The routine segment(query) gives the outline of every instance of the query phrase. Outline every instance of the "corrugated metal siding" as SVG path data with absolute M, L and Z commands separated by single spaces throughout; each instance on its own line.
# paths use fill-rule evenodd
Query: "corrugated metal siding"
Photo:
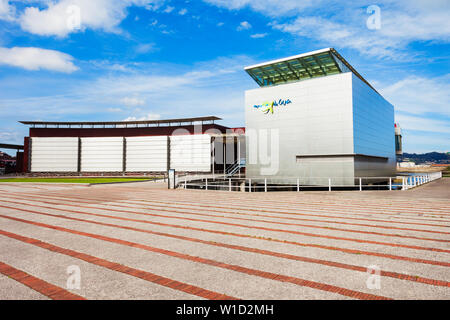
M 41 138 L 31 138 L 31 150 L 32 154 L 31 161 L 31 172 L 73 172 L 77 171 L 78 143 L 78 138 Z
M 156 136 L 154 137 L 130 137 L 126 138 L 126 171 L 134 172 L 141 171 L 167 171 L 167 136 Z
M 193 135 L 171 136 L 170 139 L 170 164 L 171 168 L 180 171 L 193 171 L 208 172 L 211 168 L 211 137 L 206 134 L 202 135 Z
M 81 171 L 86 172 L 114 172 L 123 170 L 123 137 L 108 137 L 106 138 L 81 138 Z

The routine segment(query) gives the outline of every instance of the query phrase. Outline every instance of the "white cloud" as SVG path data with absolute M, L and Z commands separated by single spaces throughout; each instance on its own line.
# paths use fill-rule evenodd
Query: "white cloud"
M 281 31 L 316 40 L 328 47 L 334 46 L 351 48 L 368 55 L 380 57 L 387 57 L 397 59 L 403 59 L 407 58 L 407 54 L 402 54 L 398 49 L 400 45 L 398 41 L 390 38 L 383 37 L 367 29 L 359 29 L 352 26 L 347 26 L 343 24 L 319 17 L 298 17 L 295 21 L 281 24 L 276 22 L 270 23 L 273 28 Z
M 139 67 L 141 63 L 137 62 L 130 61 L 126 62 L 120 61 L 121 62 L 116 61 L 112 61 L 106 59 L 102 60 L 93 60 L 81 61 L 89 68 L 95 69 L 96 72 L 100 71 L 101 72 L 109 71 L 116 72 L 131 73 L 135 72 L 136 68 L 140 68 Z
M 93 79 L 82 79 L 66 82 L 44 74 L 39 78 L 20 75 L 16 77 L 5 79 L 0 78 L 0 88 L 21 88 L 16 90 L 0 90 L 0 108 L 2 112 L 2 122 L 11 124 L 10 128 L 0 127 L 0 131 L 16 132 L 17 140 L 8 140 L 12 143 L 20 143 L 28 133 L 26 127 L 18 123 L 17 120 L 43 120 L 68 121 L 73 120 L 112 121 L 125 118 L 132 119 L 162 119 L 215 115 L 224 119 L 221 124 L 231 126 L 244 126 L 244 98 L 242 93 L 245 89 L 256 87 L 255 82 L 242 71 L 243 66 L 254 64 L 254 60 L 246 56 L 221 57 L 220 58 L 192 65 L 155 64 L 151 63 L 133 66 L 133 72 L 106 72 Z M 146 101 L 146 105 L 126 108 L 121 101 L 124 97 L 135 98 Z
M 416 152 L 443 151 L 448 149 L 450 138 L 450 110 L 449 106 L 450 98 L 450 73 L 444 76 L 433 78 L 427 78 L 415 76 L 411 76 L 386 86 L 381 86 L 380 93 L 394 105 L 396 113 L 395 117 L 395 121 L 399 123 L 402 128 L 404 151 L 409 152 L 413 151 Z
M 270 16 L 278 16 L 288 14 L 298 13 L 304 9 L 310 7 L 313 3 L 324 2 L 319 0 L 301 0 L 303 1 L 295 0 L 203 0 L 206 2 L 215 5 L 219 7 L 226 8 L 231 10 L 235 10 L 240 9 L 247 7 L 252 9 L 255 11 L 261 12 Z
M 136 53 L 139 54 L 143 54 L 155 51 L 157 50 L 154 43 L 141 43 L 143 44 L 139 44 L 135 49 Z
M 450 151 L 448 142 L 450 137 L 441 133 L 437 133 L 418 131 L 402 130 L 402 137 L 403 151 L 410 153 L 424 153 L 436 151 L 437 152 L 448 152 Z
M 153 120 L 158 120 L 162 117 L 160 116 L 162 115 L 153 113 L 149 113 L 145 115 L 140 117 L 132 116 L 128 117 L 122 121 L 136 121 Z
M 370 3 L 364 0 L 355 0 L 351 2 L 345 2 L 337 0 L 300 1 L 296 0 L 203 0 L 208 3 L 231 10 L 249 8 L 274 19 L 270 24 L 275 29 L 320 42 L 322 46 L 328 47 L 333 46 L 350 48 L 367 55 L 398 60 L 413 59 L 409 44 L 416 41 L 428 41 L 449 43 L 450 39 L 450 25 L 448 17 L 450 12 L 450 1 L 446 0 L 379 0 L 374 3 L 380 7 L 381 29 L 371 30 L 367 28 L 366 22 L 370 15 L 366 10 Z
M 73 32 L 82 31 L 87 28 L 109 32 L 119 32 L 118 26 L 123 19 L 127 16 L 126 8 L 132 5 L 143 6 L 150 9 L 154 9 L 164 0 L 143 1 L 145 0 L 118 0 L 114 1 L 106 0 L 60 0 L 56 2 L 45 2 L 49 6 L 42 10 L 36 7 L 27 7 L 19 18 L 20 24 L 22 29 L 31 33 L 39 35 L 64 37 Z
M 99 92 L 106 93 L 110 96 L 121 96 L 118 100 L 131 106 L 143 105 L 142 101 L 146 96 L 168 94 L 170 100 L 174 100 L 173 92 L 177 92 L 181 88 L 185 88 L 192 91 L 198 86 L 204 86 L 216 84 L 220 87 L 221 80 L 218 79 L 238 72 L 241 73 L 243 66 L 250 64 L 254 61 L 245 56 L 238 56 L 230 58 L 219 58 L 203 63 L 198 63 L 189 71 L 183 72 L 176 68 L 174 73 L 172 69 L 163 69 L 157 72 L 152 72 L 151 75 L 143 73 L 134 73 L 130 75 L 110 76 L 102 77 L 80 89 L 84 94 L 94 95 Z M 243 77 L 251 82 L 244 73 Z M 149 98 L 144 101 L 152 101 Z M 200 97 L 204 100 L 204 95 Z
M 448 136 L 450 140 L 450 123 L 447 121 L 428 118 L 427 117 L 407 115 L 403 114 L 396 114 L 396 120 L 400 125 L 401 128 L 405 130 L 423 131 L 443 134 Z
M 141 117 L 147 112 L 159 114 L 164 118 L 172 118 L 188 116 L 201 116 L 213 114 L 223 117 L 233 125 L 243 125 L 243 90 L 256 85 L 242 70 L 243 66 L 255 63 L 255 61 L 245 56 L 235 56 L 227 58 L 220 58 L 190 66 L 176 65 L 168 65 L 156 66 L 152 64 L 141 66 L 132 73 L 108 73 L 94 80 L 83 80 L 67 83 L 50 79 L 46 80 L 46 87 L 52 87 L 52 92 L 37 90 L 40 81 L 30 78 L 31 83 L 26 82 L 27 97 L 14 98 L 15 93 L 10 94 L 4 91 L 0 91 L 0 101 L 3 119 L 13 122 L 19 119 L 35 120 L 44 114 L 51 118 L 43 120 L 69 120 L 73 117 L 100 121 L 105 120 L 111 120 L 112 108 L 119 108 L 126 111 L 124 101 L 133 112 L 128 116 Z M 19 78 L 12 84 L 8 81 L 9 86 L 24 84 L 24 80 Z M 5 80 L 0 79 L 0 85 L 5 86 Z
M 109 108 L 105 109 L 109 112 L 113 112 L 114 113 L 118 112 L 122 112 L 122 109 L 118 108 Z
M 122 104 L 128 107 L 144 106 L 146 103 L 145 99 L 140 98 L 136 97 L 124 97 L 124 98 L 120 100 Z
M 252 34 L 250 37 L 255 39 L 267 37 L 266 36 L 269 34 L 265 33 L 259 33 L 255 34 Z
M 176 7 L 168 6 L 164 9 L 164 11 L 162 12 L 168 13 L 172 12 L 175 8 Z
M 400 0 L 395 5 L 387 6 L 381 12 L 382 26 L 379 31 L 382 36 L 397 39 L 401 39 L 405 41 L 428 40 L 441 40 L 446 42 L 450 41 L 450 25 L 449 21 L 450 7 L 450 1 L 446 0 L 435 0 L 431 1 L 425 0 Z M 386 5 L 390 2 L 386 0 Z
M 428 12 L 408 14 L 403 12 L 388 12 L 383 15 L 383 26 L 379 31 L 381 36 L 396 39 L 400 39 L 406 41 L 431 40 L 442 40 L 448 42 L 450 39 L 450 28 L 449 17 L 450 11 L 434 12 Z
M 73 57 L 67 54 L 58 51 L 32 47 L 24 47 L 2 48 L 0 46 L 0 64 L 23 68 L 27 70 L 39 70 L 43 69 L 61 72 L 70 73 L 79 69 L 73 63 Z
M 217 23 L 217 26 L 220 27 L 224 25 L 224 22 L 221 22 Z
M 449 105 L 450 101 L 450 73 L 445 76 L 434 78 L 428 78 L 413 76 L 403 79 L 393 84 L 384 87 L 380 91 L 395 107 L 399 111 L 415 114 L 424 114 L 428 113 L 441 114 L 446 116 L 450 116 L 450 109 Z
M 24 136 L 28 134 L 26 128 L 25 130 L 25 126 L 22 130 L 17 130 L 12 125 L 11 127 L 11 123 L 8 123 L 8 127 L 5 126 L 1 127 L 0 128 L 0 139 L 3 143 L 7 143 L 23 145 L 24 141 Z M 16 150 L 6 149 L 0 149 L 0 151 L 1 151 L 12 156 L 16 156 Z M 3 125 L 7 124 L 3 123 Z
M 178 14 L 181 15 L 185 15 L 187 13 L 187 9 L 183 8 L 184 9 L 179 10 Z
M 9 4 L 9 1 L 7 0 L 0 0 L 0 20 L 12 21 L 15 19 L 15 15 L 16 9 L 13 5 Z
M 237 28 L 238 31 L 247 30 L 253 27 L 251 25 L 249 22 L 245 21 L 244 21 L 242 22 L 241 22 Z

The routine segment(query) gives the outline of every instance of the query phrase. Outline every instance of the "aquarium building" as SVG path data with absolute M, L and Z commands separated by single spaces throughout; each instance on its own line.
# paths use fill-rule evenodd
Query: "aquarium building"
M 246 173 L 247 178 L 269 178 L 275 182 L 283 183 L 299 177 L 302 184 L 317 184 L 326 185 L 330 176 L 333 180 L 333 184 L 352 185 L 359 177 L 389 177 L 395 175 L 396 159 L 394 117 L 394 107 L 333 48 L 325 49 L 249 66 L 244 69 L 260 87 L 245 91 L 245 113 L 247 144 Z

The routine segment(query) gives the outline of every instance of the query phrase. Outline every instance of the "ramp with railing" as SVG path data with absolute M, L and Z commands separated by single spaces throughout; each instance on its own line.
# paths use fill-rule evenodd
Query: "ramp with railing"
M 246 163 L 246 159 L 244 158 L 240 158 L 242 159 L 238 159 L 232 164 L 228 167 L 226 168 L 226 172 L 225 176 L 228 177 L 233 177 L 236 173 L 240 173 L 240 172 L 242 168 L 245 168 Z
M 426 173 L 412 176 L 402 177 L 360 177 L 354 178 L 352 183 L 342 184 L 342 178 L 338 177 L 326 178 L 322 177 L 313 179 L 323 182 L 313 185 L 306 182 L 312 177 L 306 178 L 283 178 L 282 182 L 278 179 L 273 179 L 264 177 L 258 178 L 241 178 L 230 175 L 231 172 L 223 175 L 207 174 L 209 175 L 186 175 L 177 177 L 177 187 L 187 189 L 219 190 L 226 191 L 261 192 L 278 191 L 290 191 L 323 190 L 327 191 L 340 190 L 407 190 L 433 181 L 442 178 L 442 172 Z

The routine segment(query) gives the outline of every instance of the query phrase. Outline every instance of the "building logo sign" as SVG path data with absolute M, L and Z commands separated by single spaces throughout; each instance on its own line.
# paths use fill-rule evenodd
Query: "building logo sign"
M 274 100 L 270 102 L 265 102 L 261 104 L 257 105 L 254 105 L 255 110 L 256 109 L 260 109 L 264 114 L 273 114 L 274 112 L 274 107 L 285 106 L 291 103 L 292 103 L 290 99 L 285 99 L 287 100 L 281 99 L 277 100 Z

